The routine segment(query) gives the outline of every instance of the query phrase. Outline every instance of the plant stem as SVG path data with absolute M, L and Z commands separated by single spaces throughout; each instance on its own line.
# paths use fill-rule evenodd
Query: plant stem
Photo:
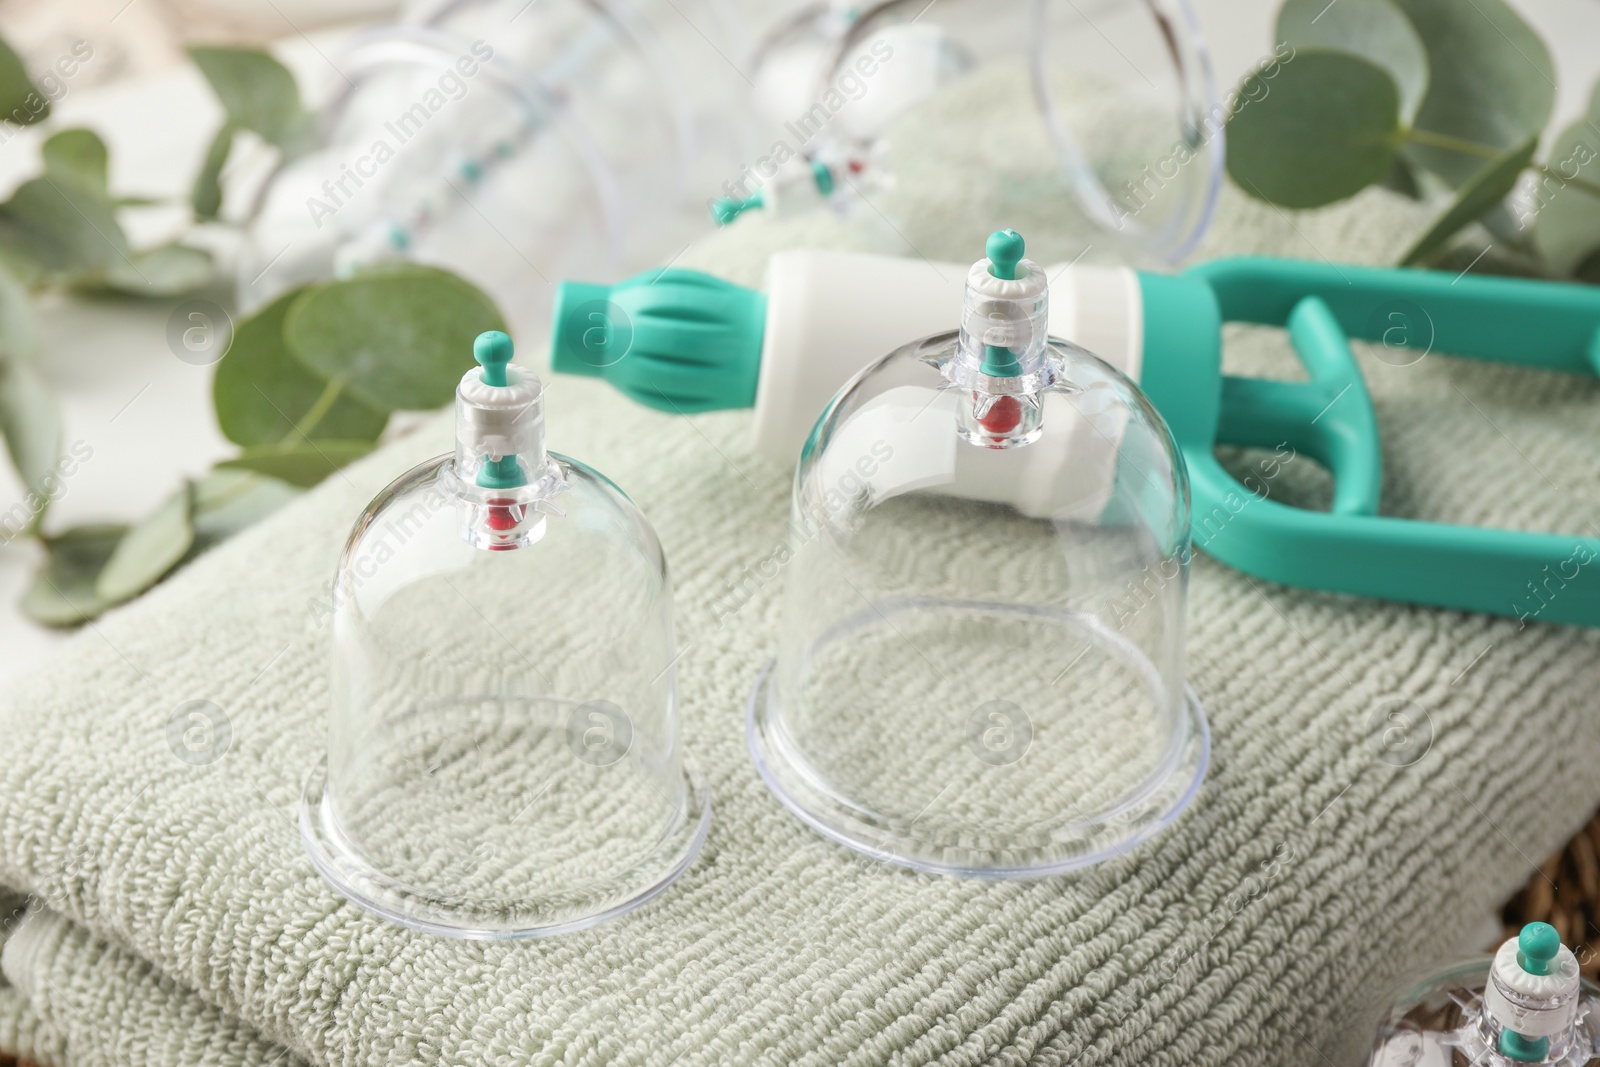
M 1573 186 L 1592 196 L 1600 197 L 1600 184 L 1577 176 L 1567 177 L 1557 172 L 1553 171 L 1547 166 L 1535 163 L 1530 165 L 1529 169 L 1536 171 L 1553 181 L 1562 186 Z
M 244 496 L 255 489 L 262 476 L 256 472 L 250 471 L 237 471 L 243 476 L 234 487 L 216 499 L 212 500 L 210 504 L 213 509 L 227 505 Z
M 341 377 L 335 377 L 330 379 L 321 394 L 314 403 L 279 443 L 279 449 L 289 449 L 297 439 L 307 439 L 340 396 L 346 381 Z
M 1407 131 L 1406 138 L 1419 144 L 1480 158 L 1491 159 L 1498 158 L 1504 152 L 1489 145 L 1427 130 L 1413 128 Z M 1530 163 L 1526 169 L 1534 171 L 1564 186 L 1573 186 L 1592 196 L 1600 197 L 1600 184 L 1578 176 L 1567 177 L 1542 164 Z
M 1502 150 L 1489 145 L 1446 134 L 1411 127 L 1404 137 L 1418 144 L 1466 155 L 1487 159 L 1493 159 L 1505 154 Z

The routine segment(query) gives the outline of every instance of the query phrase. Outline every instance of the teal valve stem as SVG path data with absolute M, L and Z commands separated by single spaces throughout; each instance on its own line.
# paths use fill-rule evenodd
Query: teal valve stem
M 1533 922 L 1525 925 L 1519 933 L 1517 962 L 1529 975 L 1546 976 L 1554 969 L 1554 962 L 1559 953 L 1561 942 L 1559 933 L 1552 925 L 1542 922 Z
M 473 348 L 474 359 L 481 365 L 481 378 L 485 385 L 502 388 L 509 385 L 507 368 L 514 355 L 514 346 L 508 335 L 500 331 L 482 332 L 475 340 Z M 486 455 L 476 477 L 478 487 L 493 489 L 508 489 L 527 485 L 527 478 L 515 454 L 496 457 Z
M 1018 267 L 1025 254 L 1025 241 L 1017 231 L 1008 228 L 994 232 L 986 241 L 986 255 L 990 261 L 989 274 L 1000 280 L 1016 280 Z M 1022 366 L 1015 353 L 1002 346 L 986 345 L 980 372 L 991 377 L 1013 377 L 1022 373 Z
M 816 190 L 822 197 L 826 198 L 832 195 L 835 189 L 835 179 L 832 170 L 822 161 L 813 159 L 811 163 L 811 170 Z
M 1548 1037 L 1531 1038 L 1510 1030 L 1506 1030 L 1501 1033 L 1498 1046 L 1501 1054 L 1514 1061 L 1524 1063 L 1541 1063 L 1548 1057 L 1550 1042 Z
M 1013 350 L 1000 346 L 986 345 L 983 359 L 980 365 L 980 373 L 990 377 L 1016 377 L 1022 373 L 1022 365 Z
M 484 331 L 475 339 L 473 352 L 475 360 L 482 366 L 481 377 L 484 384 L 494 387 L 505 387 L 509 384 L 507 376 L 507 366 L 513 358 L 514 346 L 508 335 L 500 331 Z
M 1003 280 L 1014 280 L 1018 278 L 1017 269 L 1025 254 L 1026 248 L 1024 239 L 1017 231 L 1008 228 L 994 232 L 986 241 L 986 253 L 990 261 L 990 272 L 995 278 Z
M 712 219 L 718 226 L 726 226 L 748 211 L 767 208 L 768 204 L 764 194 L 758 190 L 747 198 L 727 197 L 713 199 L 708 205 Z M 833 195 L 836 185 L 834 172 L 822 161 L 814 159 L 808 162 L 813 184 L 819 196 L 825 199 Z
M 486 455 L 476 478 L 476 483 L 480 488 L 499 489 L 508 489 L 520 487 L 527 484 L 527 478 L 514 454 L 496 458 Z

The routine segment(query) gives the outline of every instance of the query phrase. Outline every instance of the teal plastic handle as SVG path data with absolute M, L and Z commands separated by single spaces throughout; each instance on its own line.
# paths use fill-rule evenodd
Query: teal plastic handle
M 1348 342 L 1353 337 L 1421 355 L 1431 352 L 1592 375 L 1600 371 L 1600 289 L 1584 285 L 1256 258 L 1213 261 L 1179 276 L 1140 275 L 1146 307 L 1144 386 L 1173 429 L 1189 470 L 1193 499 L 1191 529 L 1196 547 L 1249 574 L 1291 585 L 1544 621 L 1600 626 L 1600 575 L 1584 572 L 1600 555 L 1600 538 L 1499 530 L 1400 519 L 1378 515 L 1382 470 L 1381 445 L 1372 402 Z M 1329 512 L 1288 507 L 1237 481 L 1214 457 L 1217 442 L 1273 449 L 1285 444 L 1328 468 L 1336 482 Z M 1306 382 L 1279 382 L 1222 375 L 1220 325 L 1227 320 L 1285 327 L 1309 376 Z
M 1311 379 L 1307 384 L 1224 376 L 1218 439 L 1227 443 L 1271 449 L 1283 443 L 1315 458 L 1336 475 L 1331 509 L 1336 514 L 1377 515 L 1381 484 L 1381 452 L 1376 417 L 1369 394 L 1348 343 L 1327 303 L 1318 296 L 1307 296 L 1294 306 L 1285 325 Z

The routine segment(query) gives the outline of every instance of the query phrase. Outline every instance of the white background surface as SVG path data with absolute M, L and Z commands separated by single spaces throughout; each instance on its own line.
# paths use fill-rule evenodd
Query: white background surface
M 62 398 L 66 420 L 65 444 L 82 441 L 93 450 L 49 515 L 52 529 L 92 521 L 126 521 L 145 515 L 186 476 L 198 475 L 235 450 L 218 433 L 210 411 L 210 367 L 194 367 L 173 357 L 166 340 L 168 316 L 178 301 L 124 302 L 54 299 L 41 309 L 42 368 Z M 67 94 L 57 106 L 52 128 L 82 124 L 97 130 L 111 148 L 113 190 L 123 194 L 184 195 L 221 113 L 193 68 L 176 68 L 158 77 Z M 1514 4 L 1543 34 L 1556 60 L 1559 92 L 1555 129 L 1581 113 L 1600 68 L 1600 3 L 1590 0 L 1514 0 Z M 1228 87 L 1270 50 L 1276 0 L 1195 0 L 1222 87 Z M 18 542 L 0 546 L 0 680 L 33 665 L 66 635 L 41 628 L 21 616 L 15 605 L 41 555 L 34 544 Z M 320 30 L 308 38 L 286 21 L 283 46 L 286 59 L 311 82 L 332 76 L 322 55 L 339 33 Z M 6 190 L 37 171 L 40 130 L 23 130 L 0 147 L 0 190 Z M 165 237 L 180 219 L 150 212 L 128 223 L 136 245 Z M 8 464 L 0 464 L 0 511 L 25 495 Z M 296 21 L 303 6 L 278 9 Z

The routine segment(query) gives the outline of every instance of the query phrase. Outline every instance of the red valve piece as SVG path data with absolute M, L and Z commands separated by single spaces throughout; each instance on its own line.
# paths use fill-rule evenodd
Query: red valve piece
M 1022 422 L 1022 405 L 1014 396 L 1005 395 L 997 398 L 986 413 L 976 420 L 988 432 L 995 435 L 1002 435 L 1014 431 Z

